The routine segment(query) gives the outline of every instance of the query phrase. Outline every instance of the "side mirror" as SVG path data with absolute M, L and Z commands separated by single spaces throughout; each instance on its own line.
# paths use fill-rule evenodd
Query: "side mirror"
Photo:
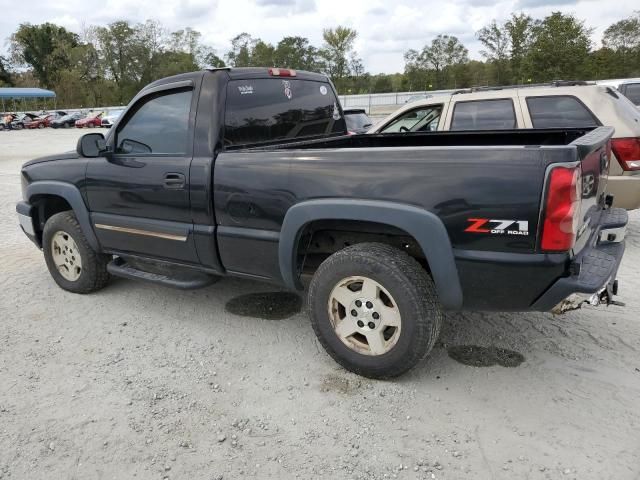
M 89 133 L 82 136 L 78 141 L 76 151 L 82 157 L 92 158 L 100 156 L 107 151 L 107 146 L 103 133 Z

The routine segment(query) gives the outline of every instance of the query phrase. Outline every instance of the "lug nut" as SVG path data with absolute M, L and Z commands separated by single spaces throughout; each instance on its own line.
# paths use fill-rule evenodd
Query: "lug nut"
M 376 320 L 377 320 L 381 317 L 380 316 L 377 312 L 373 312 L 372 317 Z
M 356 315 L 357 317 L 357 312 L 354 308 L 352 311 L 351 309 L 351 315 L 355 317 Z
M 375 324 L 373 322 L 369 322 L 368 325 L 369 328 L 371 329 L 375 329 Z
M 374 306 L 373 305 L 372 302 L 368 301 L 366 303 L 366 307 L 370 309 Z
M 356 300 L 355 304 L 357 307 L 361 307 L 362 306 L 362 302 L 360 300 Z
M 359 321 L 358 319 L 357 324 L 360 328 L 364 327 L 364 323 L 360 320 Z

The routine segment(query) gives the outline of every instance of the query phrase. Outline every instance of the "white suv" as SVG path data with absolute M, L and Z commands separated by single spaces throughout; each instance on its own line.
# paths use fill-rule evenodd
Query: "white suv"
M 607 191 L 615 196 L 614 205 L 628 209 L 640 208 L 640 111 L 628 99 L 613 88 L 580 82 L 555 82 L 551 84 L 519 87 L 502 87 L 493 89 L 463 90 L 450 94 L 445 94 L 407 104 L 374 126 L 368 133 L 415 132 L 459 130 L 495 130 L 504 129 L 592 127 L 601 125 L 614 126 L 615 132 L 612 141 L 612 153 L 616 161 L 611 163 Z

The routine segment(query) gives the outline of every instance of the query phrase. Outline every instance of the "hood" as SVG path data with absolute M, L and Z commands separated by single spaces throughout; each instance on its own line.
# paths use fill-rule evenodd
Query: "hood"
M 40 157 L 29 161 L 23 164 L 23 168 L 35 164 L 53 161 L 72 159 L 76 159 L 80 158 L 76 151 L 71 151 L 63 153 L 57 154 Z

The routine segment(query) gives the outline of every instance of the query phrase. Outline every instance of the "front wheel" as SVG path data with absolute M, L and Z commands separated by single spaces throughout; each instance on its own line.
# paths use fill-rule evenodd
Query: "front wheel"
M 375 243 L 364 243 L 345 248 L 325 260 L 316 272 L 309 287 L 308 308 L 314 330 L 322 346 L 337 362 L 350 371 L 367 377 L 382 379 L 401 375 L 419 363 L 431 350 L 438 336 L 443 316 L 437 297 L 434 284 L 424 268 L 414 259 L 404 252 L 388 245 Z
M 46 222 L 43 233 L 43 249 L 46 263 L 49 271 L 54 280 L 61 288 L 76 293 L 88 293 L 99 290 L 107 284 L 109 277 L 106 267 L 110 260 L 109 256 L 95 252 L 87 241 L 73 212 L 67 211 L 52 215 Z

